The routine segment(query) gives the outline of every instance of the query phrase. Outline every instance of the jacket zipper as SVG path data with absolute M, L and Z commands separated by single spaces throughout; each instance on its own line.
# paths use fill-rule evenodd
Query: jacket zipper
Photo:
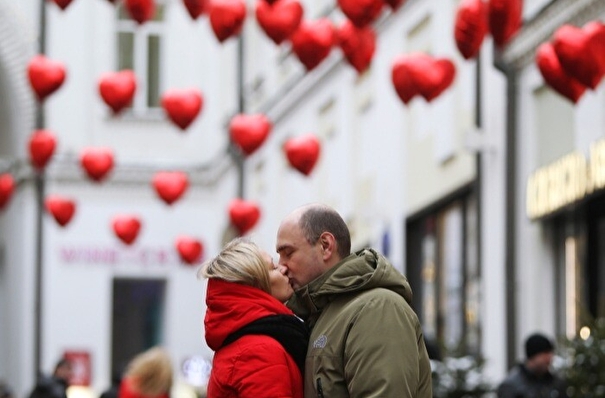
M 320 398 L 324 398 L 322 385 L 321 380 L 321 378 L 317 378 L 316 383 L 317 397 Z

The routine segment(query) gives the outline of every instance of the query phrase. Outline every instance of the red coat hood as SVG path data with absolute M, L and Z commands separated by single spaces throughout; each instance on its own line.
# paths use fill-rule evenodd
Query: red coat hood
M 266 316 L 278 314 L 294 314 L 285 305 L 267 293 L 258 288 L 217 279 L 209 279 L 206 294 L 206 302 L 207 308 L 204 322 L 206 343 L 214 351 L 218 350 L 227 336 L 249 323 L 255 320 Z

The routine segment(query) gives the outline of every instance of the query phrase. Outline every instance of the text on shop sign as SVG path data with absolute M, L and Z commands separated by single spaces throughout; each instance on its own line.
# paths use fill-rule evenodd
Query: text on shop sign
M 537 170 L 529 178 L 527 184 L 526 207 L 527 216 L 532 220 L 547 216 L 567 206 L 577 202 L 589 195 L 605 187 L 605 140 L 601 140 L 591 145 L 589 160 L 580 151 L 574 151 L 551 164 Z

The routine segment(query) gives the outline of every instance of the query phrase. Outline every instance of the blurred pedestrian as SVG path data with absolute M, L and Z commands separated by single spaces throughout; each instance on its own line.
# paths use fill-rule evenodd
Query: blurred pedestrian
M 566 387 L 565 381 L 550 370 L 555 350 L 555 345 L 549 338 L 540 333 L 536 333 L 529 336 L 525 342 L 525 350 L 526 358 L 524 362 L 515 366 L 498 388 L 497 392 L 498 398 L 567 398 Z
M 70 361 L 65 358 L 58 359 L 51 376 L 40 375 L 34 388 L 29 395 L 29 398 L 67 398 L 67 389 L 69 386 L 69 382 L 72 376 L 72 365 Z
M 282 269 L 274 264 L 270 256 L 249 240 L 237 238 L 226 245 L 216 257 L 204 263 L 198 274 L 209 279 L 206 293 L 205 338 L 209 347 L 215 351 L 207 392 L 207 398 L 251 397 L 258 398 L 272 398 L 276 397 L 303 398 L 302 375 L 308 340 L 308 331 L 304 323 L 283 304 L 294 293 Z
M 120 371 L 115 371 L 112 376 L 111 380 L 111 384 L 110 387 L 101 393 L 100 398 L 118 398 L 120 385 L 122 380 L 122 372 Z
M 0 382 L 0 398 L 13 398 L 13 393 L 11 389 L 5 382 L 1 381 Z
M 134 357 L 129 363 L 124 376 L 120 384 L 118 398 L 169 398 L 173 380 L 173 372 L 170 357 L 166 350 L 160 347 L 153 347 Z
M 321 204 L 310 204 L 297 209 L 284 218 L 279 227 L 276 250 L 279 255 L 279 264 L 285 267 L 291 284 L 296 291 L 286 305 L 308 322 L 311 330 L 304 380 L 305 397 L 312 398 L 371 397 L 432 398 L 431 368 L 419 320 L 411 306 L 412 291 L 406 278 L 390 264 L 386 258 L 372 249 L 365 249 L 352 253 L 350 233 L 346 223 L 336 210 Z

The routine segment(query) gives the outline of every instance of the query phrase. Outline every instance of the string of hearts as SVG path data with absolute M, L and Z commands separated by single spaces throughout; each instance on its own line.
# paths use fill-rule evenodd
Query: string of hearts
M 183 130 L 187 129 L 200 112 L 203 105 L 203 98 L 200 90 L 190 89 L 181 90 L 171 89 L 162 94 L 161 104 L 170 120 Z M 49 59 L 41 54 L 33 58 L 28 65 L 28 75 L 32 89 L 41 103 L 62 86 L 66 77 L 66 69 L 60 62 Z M 99 93 L 104 102 L 110 107 L 114 115 L 118 114 L 132 102 L 136 89 L 136 77 L 133 71 L 125 70 L 102 75 L 98 83 Z M 246 156 L 252 154 L 266 139 L 272 126 L 264 115 L 236 115 L 230 126 L 231 137 Z M 305 175 L 309 175 L 319 157 L 319 141 L 311 135 L 289 140 L 283 148 L 292 167 Z M 104 180 L 114 166 L 113 150 L 107 148 L 85 148 L 80 155 L 80 165 L 91 180 L 98 183 Z M 188 178 L 183 172 L 160 172 L 155 175 L 152 182 L 158 196 L 165 202 L 170 205 L 178 199 L 188 187 Z M 30 162 L 34 168 L 41 170 L 45 168 L 53 155 L 57 144 L 56 136 L 48 130 L 38 130 L 33 133 L 29 142 Z M 75 214 L 75 200 L 51 195 L 47 199 L 45 208 L 54 218 L 60 226 L 66 226 Z M 138 235 L 141 223 L 135 216 L 125 216 L 111 222 L 114 232 L 125 244 L 132 244 Z M 255 217 L 248 216 L 245 211 L 231 209 L 246 208 L 246 203 L 237 202 L 230 206 L 230 221 L 242 235 L 255 225 L 261 212 Z M 12 176 L 3 174 L 0 192 L 0 210 L 6 206 L 15 188 Z M 182 244 L 175 245 L 185 261 L 190 262 L 193 256 L 184 253 L 200 245 Z M 133 16 L 146 15 L 145 10 L 131 8 Z M 70 1 L 56 3 L 63 9 L 69 5 Z M 192 12 L 192 2 L 187 2 L 188 10 Z
M 376 35 L 371 26 L 387 5 L 395 12 L 406 0 L 337 0 L 338 5 L 348 19 L 336 29 L 328 18 L 322 18 L 312 21 L 303 19 L 304 11 L 298 0 L 257 0 L 255 12 L 259 26 L 277 46 L 289 40 L 293 52 L 309 72 L 316 67 L 329 55 L 333 45 L 339 44 L 346 59 L 360 75 L 368 69 L 376 49 Z M 457 47 L 465 59 L 475 58 L 488 31 L 499 48 L 505 46 L 521 26 L 522 0 L 462 0 L 456 14 L 454 37 Z M 429 102 L 436 98 L 454 82 L 456 68 L 451 60 L 420 53 L 396 56 L 391 71 L 393 84 L 398 97 L 406 104 L 417 95 Z M 603 54 L 603 51 L 583 51 L 596 45 L 593 36 L 601 38 L 602 24 L 594 24 L 579 32 L 571 27 L 565 27 L 565 33 L 555 37 L 553 48 L 567 81 L 570 76 L 584 85 L 594 89 L 605 73 L 605 62 L 602 57 L 592 61 L 593 71 L 583 61 L 579 67 L 576 61 L 579 54 Z M 192 20 L 207 13 L 213 31 L 218 40 L 222 42 L 239 34 L 246 15 L 245 3 L 241 0 L 182 0 Z M 204 100 L 199 89 L 168 90 L 162 95 L 161 104 L 168 118 L 182 130 L 186 130 L 201 112 Z M 235 115 L 229 126 L 231 138 L 245 156 L 250 155 L 260 147 L 270 133 L 272 123 L 263 115 Z M 136 89 L 136 77 L 131 70 L 106 73 L 98 81 L 100 96 L 116 116 L 131 103 Z M 40 55 L 33 58 L 28 67 L 30 82 L 39 100 L 43 101 L 63 84 L 67 72 L 62 64 Z M 305 175 L 309 175 L 316 164 L 320 151 L 320 142 L 310 134 L 288 140 L 283 148 L 290 165 Z M 113 154 L 108 148 L 87 148 L 81 156 L 81 165 L 92 180 L 98 182 L 104 179 L 113 166 Z M 181 172 L 165 172 L 154 177 L 153 185 L 161 199 L 170 205 L 183 194 L 188 183 Z M 31 163 L 36 169 L 44 168 L 54 152 L 56 141 L 52 133 L 42 130 L 34 133 L 30 142 Z M 124 0 L 124 8 L 137 23 L 142 24 L 154 17 L 155 5 L 153 0 Z M 553 68 L 552 51 L 538 51 L 537 63 L 547 82 L 565 95 L 571 92 L 569 88 L 562 89 L 560 81 L 551 77 Z M 231 223 L 243 234 L 256 224 L 260 212 L 255 217 L 249 216 L 238 219 L 240 212 L 230 210 Z M 0 181 L 0 209 L 6 205 L 14 188 L 9 175 L 2 175 Z M 574 81 L 570 96 L 576 102 L 583 92 Z M 64 11 L 73 0 L 52 0 Z M 61 218 L 60 225 L 65 225 L 73 214 L 73 210 L 70 216 Z M 120 238 L 129 244 L 135 240 Z M 157 188 L 167 183 L 171 188 Z

